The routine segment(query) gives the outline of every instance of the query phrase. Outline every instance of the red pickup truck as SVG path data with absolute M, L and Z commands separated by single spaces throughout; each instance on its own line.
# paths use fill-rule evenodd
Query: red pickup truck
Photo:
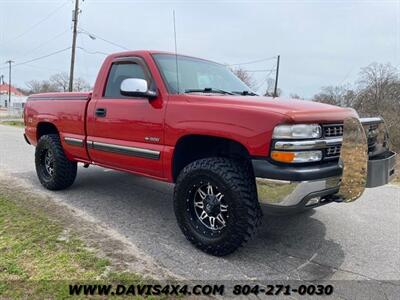
M 91 164 L 142 175 L 159 180 L 175 183 L 174 208 L 178 223 L 185 236 L 197 247 L 208 253 L 220 256 L 229 254 L 248 241 L 260 223 L 263 211 L 274 213 L 292 213 L 334 202 L 350 202 L 360 197 L 366 187 L 373 187 L 387 184 L 394 175 L 396 154 L 390 151 L 388 138 L 384 123 L 380 118 L 359 119 L 355 110 L 301 100 L 288 100 L 258 96 L 223 65 L 203 59 L 154 51 L 137 51 L 112 54 L 104 60 L 92 93 L 60 93 L 38 94 L 30 96 L 24 109 L 25 140 L 36 147 L 35 159 L 37 174 L 42 185 L 51 190 L 65 189 L 73 184 L 77 174 L 77 163 L 83 163 L 86 168 Z

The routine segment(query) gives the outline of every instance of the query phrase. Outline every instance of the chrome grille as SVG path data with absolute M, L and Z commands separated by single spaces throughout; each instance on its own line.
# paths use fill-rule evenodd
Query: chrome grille
M 339 138 L 343 136 L 343 124 L 324 124 L 323 126 L 322 124 L 323 130 L 323 136 L 326 138 Z M 339 143 L 325 148 L 324 153 L 324 160 L 337 160 L 340 156 L 341 144 Z
M 332 124 L 326 124 L 328 125 L 323 125 L 323 129 L 324 137 L 328 138 L 331 137 L 339 137 L 343 135 L 343 125 L 341 124 L 336 124 L 330 125 Z
M 338 158 L 340 155 L 341 145 L 339 144 L 337 145 L 336 145 L 329 147 L 325 149 L 325 159 L 329 159 Z

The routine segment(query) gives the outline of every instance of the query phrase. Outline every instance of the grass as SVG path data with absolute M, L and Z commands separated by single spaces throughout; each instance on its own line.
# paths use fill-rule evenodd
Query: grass
M 84 283 L 93 283 L 100 282 L 104 284 L 120 283 L 121 281 L 136 284 L 143 282 L 144 278 L 136 274 L 122 272 L 118 273 L 110 271 L 110 262 L 105 258 L 98 257 L 93 251 L 89 251 L 82 242 L 72 233 L 66 236 L 63 227 L 55 221 L 48 220 L 44 212 L 27 210 L 4 196 L 0 196 L 0 298 L 53 299 L 65 298 L 69 296 L 69 284 Z
M 24 127 L 24 122 L 22 121 L 10 120 L 12 121 L 0 121 L 0 124 L 5 125 L 19 127 Z
M 396 171 L 396 174 L 392 182 L 393 184 L 400 185 L 400 160 L 398 157 L 397 159 Z

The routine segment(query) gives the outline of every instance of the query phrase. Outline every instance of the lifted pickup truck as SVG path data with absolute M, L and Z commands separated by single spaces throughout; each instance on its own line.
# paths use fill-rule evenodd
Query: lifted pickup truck
M 107 57 L 99 73 L 92 93 L 60 93 L 38 94 L 29 97 L 24 113 L 26 142 L 36 146 L 35 162 L 38 178 L 43 186 L 51 190 L 62 190 L 72 185 L 77 175 L 77 163 L 91 164 L 142 175 L 159 180 L 175 183 L 174 198 L 174 209 L 179 226 L 189 241 L 205 252 L 220 256 L 229 254 L 248 241 L 260 223 L 263 210 L 275 213 L 290 213 L 334 202 L 351 202 L 360 197 L 366 187 L 375 187 L 388 183 L 395 173 L 395 153 L 390 151 L 388 137 L 383 120 L 379 118 L 360 119 L 354 110 L 301 100 L 288 100 L 258 96 L 223 65 L 198 58 L 153 51 L 137 51 L 113 54 Z

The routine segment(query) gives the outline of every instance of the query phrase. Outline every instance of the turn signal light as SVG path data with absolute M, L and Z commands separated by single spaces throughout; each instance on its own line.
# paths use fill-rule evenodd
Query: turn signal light
M 288 163 L 292 162 L 294 160 L 295 154 L 292 152 L 291 152 L 273 151 L 271 154 L 271 158 L 275 160 L 276 161 Z
M 271 154 L 271 158 L 276 161 L 286 163 L 303 163 L 320 161 L 322 158 L 322 152 L 320 151 L 301 151 L 297 152 L 279 151 L 272 151 Z

